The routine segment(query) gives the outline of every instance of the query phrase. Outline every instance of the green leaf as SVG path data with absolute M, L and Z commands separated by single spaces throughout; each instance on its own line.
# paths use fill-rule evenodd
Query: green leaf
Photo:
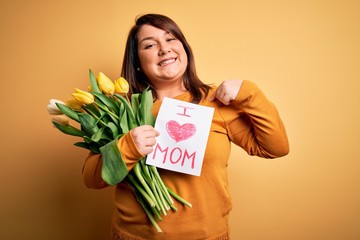
M 120 101 L 119 108 L 119 116 L 118 114 L 120 123 L 122 120 L 123 115 L 124 117 L 124 111 L 126 111 L 125 108 L 124 103 L 123 105 Z
M 86 105 L 85 111 L 86 110 L 90 111 L 97 116 L 100 116 L 101 114 L 99 110 L 93 102 L 92 104 L 90 104 Z
M 115 138 L 120 134 L 119 131 L 118 127 L 112 122 L 108 122 L 107 125 L 107 127 L 111 130 L 113 138 Z
M 100 154 L 101 153 L 99 149 L 99 146 L 92 143 L 89 144 L 90 149 L 92 152 Z
M 83 137 L 88 134 L 76 128 L 69 125 L 66 126 L 53 121 L 54 126 L 62 132 L 69 135 Z
M 108 115 L 111 119 L 113 123 L 114 121 L 114 124 L 118 125 L 119 123 L 119 119 L 115 118 L 115 116 L 111 114 L 108 114 Z
M 78 142 L 74 144 L 75 146 L 83 148 L 90 150 L 89 144 L 88 144 L 84 142 Z
M 139 98 L 140 94 L 138 93 L 136 94 L 132 94 L 131 97 L 131 103 L 133 111 L 135 114 L 135 116 L 138 111 L 139 105 L 140 104 L 139 102 Z
M 148 88 L 146 88 L 141 95 L 140 111 L 139 112 L 141 119 L 140 125 L 148 124 L 152 126 L 154 126 L 155 120 L 154 116 L 152 115 L 153 99 L 151 90 L 148 90 Z
M 78 113 L 71 109 L 71 108 L 64 104 L 58 103 L 56 103 L 56 104 L 60 111 L 64 113 L 65 115 L 74 120 L 78 122 L 79 122 L 79 120 Z
M 136 121 L 140 124 L 138 125 L 143 125 L 142 122 L 142 117 L 140 113 L 140 108 L 139 108 L 137 113 L 136 116 Z
M 84 136 L 84 141 L 87 143 L 91 143 L 92 141 L 90 137 L 88 136 Z
M 99 100 L 104 104 L 105 104 L 110 111 L 112 110 L 114 112 L 118 115 L 119 113 L 119 107 L 117 103 L 117 102 L 103 94 L 99 93 L 93 93 L 95 97 Z
M 132 129 L 138 126 L 137 122 L 136 121 L 134 113 L 130 104 L 124 97 L 118 94 L 115 94 L 115 95 L 121 102 L 125 108 L 126 112 L 126 114 L 128 122 L 129 129 Z M 121 123 L 123 120 L 123 119 L 121 119 Z M 121 117 L 123 118 L 123 116 Z
M 126 133 L 130 131 L 130 128 L 128 123 L 128 119 L 126 111 L 125 107 L 122 113 L 122 116 L 120 116 L 120 128 L 121 128 L 123 133 Z
M 102 167 L 101 176 L 104 181 L 108 184 L 112 186 L 117 184 L 123 180 L 127 175 L 128 174 L 128 170 L 126 165 L 119 150 L 117 145 L 117 141 L 118 139 L 117 138 L 105 145 L 100 148 L 100 151 L 102 155 Z
M 101 102 L 103 101 L 96 101 L 96 105 L 100 108 L 99 111 L 102 112 L 110 111 L 106 105 Z
M 79 117 L 80 123 L 83 129 L 88 133 L 92 135 L 93 134 L 100 129 L 96 126 L 97 120 L 88 114 L 84 113 L 78 113 Z
M 118 124 L 119 118 L 118 120 L 118 115 L 112 112 L 111 111 L 107 106 L 100 101 L 99 101 L 96 103 L 97 105 L 100 109 L 101 115 L 102 113 L 101 118 L 105 117 L 104 116 L 104 115 L 110 117 L 112 121 L 116 124 Z
M 94 142 L 97 142 L 101 139 L 104 132 L 106 126 L 104 126 L 102 127 L 91 136 L 91 140 Z
M 101 91 L 97 83 L 96 77 L 95 76 L 91 70 L 92 69 L 89 69 L 90 85 L 91 83 L 92 92 L 95 93 L 101 93 Z
M 93 152 L 96 153 L 100 153 L 99 147 L 101 146 L 97 143 L 89 141 L 91 142 L 87 143 L 89 142 L 78 142 L 73 145 L 83 148 L 88 149 Z M 89 137 L 88 139 L 90 139 Z

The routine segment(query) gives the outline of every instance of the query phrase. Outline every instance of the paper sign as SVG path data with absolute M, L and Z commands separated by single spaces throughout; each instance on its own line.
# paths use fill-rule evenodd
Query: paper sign
M 203 161 L 211 125 L 214 109 L 210 107 L 203 106 L 169 98 L 164 98 L 157 117 L 154 127 L 160 132 L 160 136 L 156 138 L 157 142 L 152 153 L 147 156 L 146 163 L 157 167 L 188 174 L 200 176 Z

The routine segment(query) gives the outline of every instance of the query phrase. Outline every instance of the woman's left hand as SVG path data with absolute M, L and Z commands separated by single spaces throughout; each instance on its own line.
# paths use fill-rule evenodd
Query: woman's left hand
M 237 96 L 241 86 L 243 82 L 243 80 L 226 80 L 221 83 L 213 94 L 209 97 L 209 101 L 213 101 L 216 99 L 223 103 L 225 105 L 229 105 Z

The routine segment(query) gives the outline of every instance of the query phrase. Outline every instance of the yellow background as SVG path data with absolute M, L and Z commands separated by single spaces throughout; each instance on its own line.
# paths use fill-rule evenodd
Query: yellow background
M 183 30 L 194 51 L 199 75 L 206 83 L 219 83 L 224 79 L 245 78 L 255 81 L 277 106 L 286 126 L 291 147 L 289 156 L 274 160 L 266 160 L 246 155 L 243 150 L 234 147 L 229 165 L 230 183 L 234 206 L 231 216 L 231 234 L 233 240 L 360 240 L 360 143 L 359 139 L 360 95 L 360 1 L 340 0 L 209 1 L 136 1 L 105 0 L 101 1 L 40 1 L 2 0 L 0 4 L 0 52 L 1 110 L 0 239 L 50 239 L 54 240 L 75 239 L 93 240 L 107 239 L 112 209 L 112 189 L 100 190 L 86 189 L 82 182 L 81 169 L 87 152 L 72 145 L 77 138 L 62 134 L 52 127 L 46 107 L 50 98 L 66 100 L 76 87 L 86 90 L 88 85 L 88 68 L 96 73 L 102 71 L 113 79 L 119 76 L 126 35 L 136 15 L 151 12 L 166 14 L 175 20 Z

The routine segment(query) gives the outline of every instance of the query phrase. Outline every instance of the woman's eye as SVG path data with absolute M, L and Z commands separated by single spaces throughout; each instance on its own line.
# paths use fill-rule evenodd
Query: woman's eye
M 173 37 L 171 37 L 166 40 L 169 42 L 177 39 Z
M 148 49 L 153 47 L 154 46 L 156 45 L 154 44 L 149 44 L 145 46 L 145 49 Z

